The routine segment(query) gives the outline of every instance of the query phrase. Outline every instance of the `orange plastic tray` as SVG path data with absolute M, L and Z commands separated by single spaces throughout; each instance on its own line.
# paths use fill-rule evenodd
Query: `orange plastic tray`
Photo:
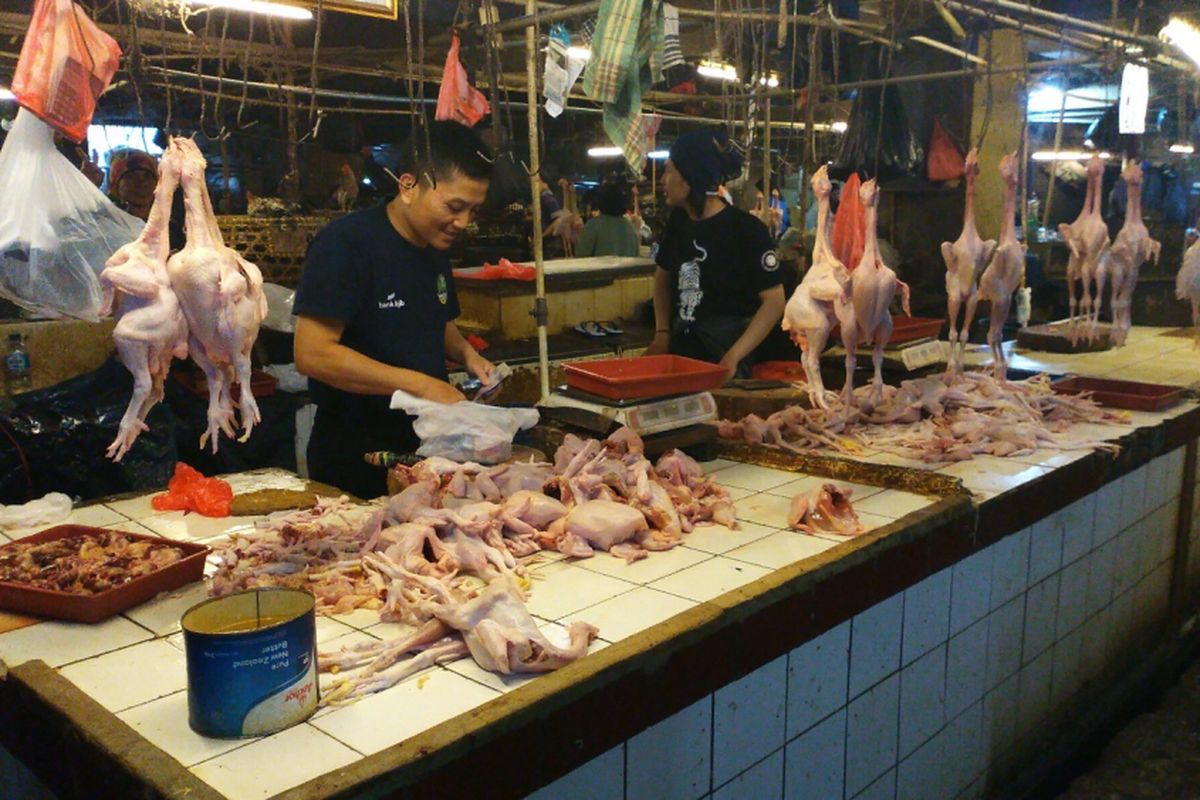
M 635 358 L 599 360 L 564 364 L 564 369 L 567 385 L 574 389 L 612 400 L 656 397 L 704 391 L 721 386 L 725 379 L 725 370 L 718 365 L 675 355 L 657 355 Z
M 119 531 L 127 539 L 160 541 L 182 550 L 183 556 L 179 561 L 104 592 L 88 595 L 42 589 L 13 582 L 0 581 L 0 608 L 33 615 L 89 623 L 96 623 L 142 603 L 162 592 L 172 590 L 201 579 L 209 548 L 199 544 Z M 95 535 L 108 532 L 100 528 L 78 525 L 60 525 L 23 538 L 19 542 L 46 542 L 81 534 Z M 15 543 L 0 547 L 0 552 L 14 547 Z
M 1159 411 L 1169 407 L 1179 401 L 1183 392 L 1183 387 L 1153 384 L 1129 381 L 1084 377 L 1068 377 L 1052 383 L 1052 387 L 1055 392 L 1066 394 L 1076 394 L 1090 391 L 1092 398 L 1102 405 L 1129 410 L 1148 411 Z

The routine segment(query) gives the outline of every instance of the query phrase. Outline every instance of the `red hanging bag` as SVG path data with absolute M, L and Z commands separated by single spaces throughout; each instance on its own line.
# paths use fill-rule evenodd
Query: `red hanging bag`
M 964 176 L 965 166 L 965 160 L 954 141 L 941 125 L 939 120 L 935 120 L 927 158 L 927 176 L 929 181 L 938 182 L 956 180 Z
M 69 0 L 36 0 L 32 18 L 21 51 L 11 88 L 21 105 L 74 141 L 81 142 L 85 137 L 99 97 L 107 88 L 118 66 L 121 50 L 115 40 L 101 30 L 82 8 Z
M 445 62 L 442 81 L 439 91 L 435 117 L 439 121 L 453 120 L 472 128 L 489 112 L 489 106 L 485 96 L 470 84 L 467 74 L 458 57 L 459 47 L 459 38 L 455 31 Z
M 832 234 L 832 247 L 834 254 L 848 270 L 854 270 L 858 265 L 865 248 L 864 230 L 865 220 L 865 210 L 859 197 L 860 179 L 856 173 L 852 173 L 841 189 L 839 204 L 834 218 Z

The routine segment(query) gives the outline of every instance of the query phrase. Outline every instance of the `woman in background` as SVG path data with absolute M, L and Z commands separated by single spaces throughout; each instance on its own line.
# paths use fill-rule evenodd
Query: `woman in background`
M 589 220 L 584 226 L 575 249 L 575 255 L 579 257 L 602 256 L 615 256 L 634 257 L 638 255 L 638 235 L 626 214 L 629 204 L 629 199 L 624 187 L 617 183 L 605 183 L 598 190 L 597 203 L 600 214 Z

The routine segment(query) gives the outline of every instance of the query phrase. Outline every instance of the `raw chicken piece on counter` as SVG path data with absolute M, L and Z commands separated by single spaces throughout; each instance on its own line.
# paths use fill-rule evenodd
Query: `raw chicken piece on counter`
M 631 561 L 677 545 L 695 525 L 712 522 L 736 528 L 735 511 L 727 491 L 715 483 L 692 458 L 678 451 L 667 452 L 654 464 L 645 458 L 642 440 L 632 430 L 620 429 L 603 442 L 567 434 L 552 463 L 514 463 L 489 467 L 434 457 L 397 470 L 403 489 L 385 501 L 359 506 L 344 499 L 321 499 L 315 508 L 270 516 L 253 535 L 237 535 L 217 549 L 218 565 L 210 591 L 216 595 L 253 587 L 282 586 L 307 589 L 316 596 L 318 613 L 341 614 L 360 608 L 379 611 L 381 620 L 415 625 L 416 633 L 393 641 L 375 642 L 319 656 L 323 671 L 354 671 L 322 699 L 323 704 L 347 701 L 384 689 L 427 666 L 471 655 L 483 668 L 504 673 L 549 671 L 583 656 L 597 629 L 583 622 L 569 627 L 570 646 L 558 647 L 544 637 L 523 604 L 530 587 L 525 562 L 544 548 L 589 558 L 597 548 Z
M 829 410 L 789 406 L 763 419 L 752 414 L 739 421 L 722 420 L 718 424 L 719 436 L 801 452 L 829 450 L 853 455 L 873 448 L 928 462 L 949 462 L 969 459 L 978 454 L 1012 456 L 1028 454 L 1039 448 L 1068 450 L 1095 449 L 1116 453 L 1120 447 L 1110 442 L 1073 435 L 1071 429 L 1075 423 L 1128 424 L 1128 413 L 1105 409 L 1088 397 L 1054 393 L 1045 374 L 1022 381 L 1003 381 L 983 372 L 969 372 L 903 381 L 899 387 L 885 387 L 880 402 L 872 400 L 873 389 L 863 387 L 856 407 L 837 406 Z
M 798 494 L 793 498 L 788 516 L 789 528 L 811 534 L 824 532 L 848 536 L 859 535 L 864 529 L 850 500 L 853 489 L 847 488 L 840 488 L 831 483 L 825 483 L 809 491 Z

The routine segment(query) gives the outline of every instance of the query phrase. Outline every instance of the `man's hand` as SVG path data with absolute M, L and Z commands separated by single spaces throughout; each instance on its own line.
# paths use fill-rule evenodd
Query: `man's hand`
M 473 350 L 466 354 L 464 366 L 469 373 L 482 381 L 485 386 L 490 386 L 494 383 L 495 377 L 495 367 L 490 361 L 483 357 Z
M 421 396 L 429 400 L 445 404 L 451 404 L 466 400 L 465 396 L 456 388 L 448 383 L 434 379 L 430 379 L 427 387 L 421 392 Z
M 718 365 L 725 370 L 724 382 L 727 382 L 735 377 L 739 360 L 731 357 L 728 352 L 721 360 Z
M 670 339 L 668 334 L 664 332 L 658 332 L 642 354 L 647 356 L 664 354 L 668 353 Z

